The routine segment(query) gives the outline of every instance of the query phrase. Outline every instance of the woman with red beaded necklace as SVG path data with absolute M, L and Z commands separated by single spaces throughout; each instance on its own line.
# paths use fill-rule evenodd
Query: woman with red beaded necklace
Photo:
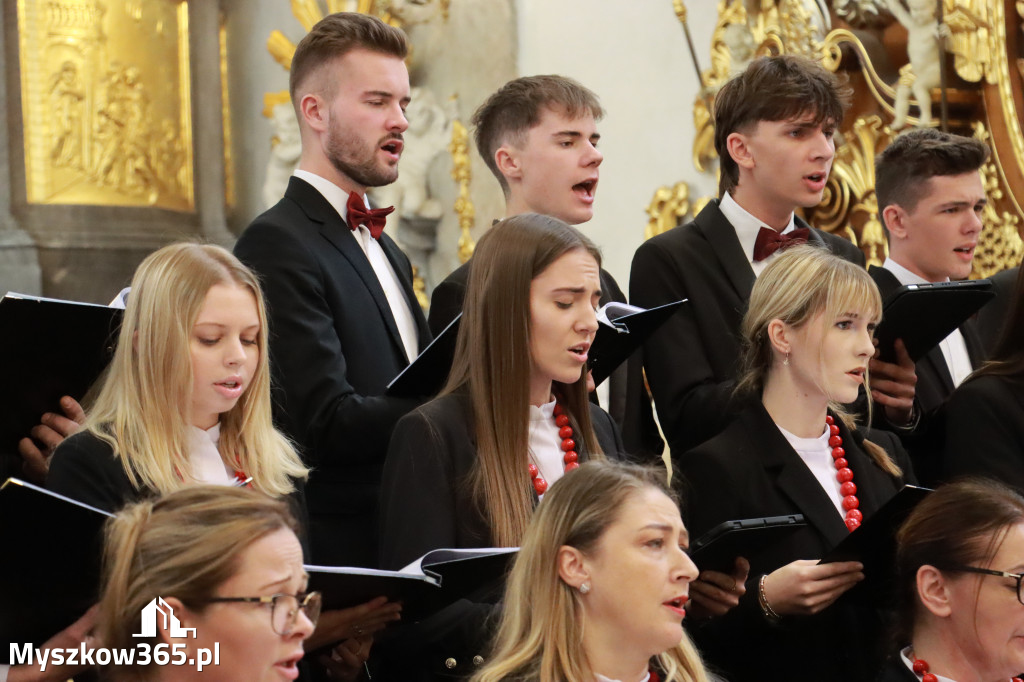
M 877 431 L 871 435 L 882 447 L 866 438 L 839 406 L 857 400 L 859 389 L 867 383 L 867 364 L 874 351 L 871 334 L 881 314 L 880 294 L 865 271 L 818 247 L 794 247 L 776 257 L 757 279 L 744 320 L 744 367 L 736 393 L 734 421 L 720 435 L 679 458 L 679 475 L 684 487 L 684 519 L 695 538 L 725 520 L 803 513 L 808 524 L 752 558 L 753 569 L 738 609 L 699 628 L 695 635 L 710 664 L 721 666 L 730 682 L 764 679 L 854 681 L 874 679 L 883 652 L 873 652 L 878 613 L 863 599 L 838 599 L 864 577 L 861 564 L 847 561 L 818 566 L 818 560 L 898 490 L 910 473 L 909 461 L 894 435 Z M 744 656 L 736 656 L 736 646 L 744 648 Z
M 901 601 L 895 641 L 904 648 L 891 657 L 877 682 L 1008 682 L 1024 671 L 1024 606 L 1020 580 L 1024 569 L 1024 500 L 1018 492 L 989 479 L 962 480 L 939 487 L 917 506 L 897 533 L 898 545 L 896 567 Z

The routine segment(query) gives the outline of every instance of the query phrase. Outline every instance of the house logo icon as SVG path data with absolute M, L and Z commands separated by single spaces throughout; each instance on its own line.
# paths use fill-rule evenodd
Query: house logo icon
M 173 609 L 160 597 L 156 597 L 147 604 L 141 611 L 141 632 L 133 635 L 133 637 L 155 637 L 158 629 L 158 618 L 163 618 L 163 630 L 168 630 L 171 637 L 196 637 L 196 628 L 182 628 L 178 619 L 173 613 Z

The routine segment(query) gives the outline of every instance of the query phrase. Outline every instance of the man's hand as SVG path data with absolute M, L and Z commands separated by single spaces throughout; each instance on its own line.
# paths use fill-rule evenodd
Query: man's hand
M 896 363 L 880 361 L 877 346 L 877 339 L 875 339 L 876 351 L 869 365 L 871 392 L 873 400 L 884 408 L 886 416 L 890 423 L 896 426 L 905 426 L 911 422 L 917 380 L 915 363 L 909 356 L 902 339 L 896 339 L 894 346 L 897 358 Z
M 55 449 L 63 440 L 76 432 L 84 421 L 86 416 L 82 407 L 75 399 L 65 395 L 60 402 L 64 415 L 49 413 L 42 414 L 41 423 L 31 429 L 30 437 L 22 438 L 17 448 L 23 460 L 22 467 L 25 476 L 31 481 L 41 485 L 45 482 L 50 457 Z

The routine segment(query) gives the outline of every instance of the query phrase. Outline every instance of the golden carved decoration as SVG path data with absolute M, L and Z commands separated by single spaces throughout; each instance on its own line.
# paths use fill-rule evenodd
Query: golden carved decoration
M 671 187 L 665 186 L 659 187 L 655 192 L 651 201 L 646 210 L 649 219 L 644 235 L 645 239 L 661 234 L 675 227 L 692 214 L 689 196 L 689 186 L 684 182 L 678 182 Z
M 469 152 L 469 138 L 468 131 L 461 121 L 455 119 L 452 123 L 452 137 L 448 150 L 452 159 L 452 177 L 458 185 L 459 193 L 454 204 L 454 208 L 458 217 L 460 232 L 457 249 L 457 254 L 461 263 L 467 262 L 472 255 L 475 248 L 475 243 L 472 239 L 471 233 L 475 220 L 475 209 L 471 200 L 469 190 L 471 175 L 471 162 Z
M 188 3 L 184 0 L 134 0 L 130 2 L 101 2 L 97 0 L 51 0 L 47 3 L 18 0 L 18 29 L 27 195 L 29 203 L 148 206 L 191 212 L 194 206 Z
M 822 201 L 813 211 L 813 224 L 818 228 L 845 236 L 864 251 L 868 264 L 881 265 L 888 253 L 887 242 L 879 217 L 875 186 L 875 156 L 893 139 L 893 133 L 876 114 L 855 120 L 843 144 L 837 147 L 832 169 Z M 860 225 L 859 233 L 854 229 L 853 225 Z
M 228 68 L 228 52 L 226 22 L 225 16 L 222 11 L 219 18 L 219 48 L 222 108 L 222 121 L 224 152 L 225 191 L 225 203 L 228 208 L 233 208 L 236 202 L 235 171 L 230 110 Z
M 984 227 L 979 239 L 973 265 L 972 278 L 983 278 L 1019 263 L 1024 252 L 1024 244 L 1019 233 L 1021 222 L 1020 216 L 1005 210 L 1000 211 L 999 207 L 1006 197 L 994 157 L 981 168 L 981 174 L 985 191 L 989 201 L 984 208 L 982 220 Z M 974 124 L 974 136 L 991 145 L 991 136 L 983 123 L 979 121 Z

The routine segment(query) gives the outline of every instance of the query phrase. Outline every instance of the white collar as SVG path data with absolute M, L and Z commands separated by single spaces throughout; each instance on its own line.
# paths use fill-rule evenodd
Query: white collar
M 758 233 L 762 227 L 766 226 L 764 222 L 753 215 L 735 201 L 729 192 L 725 192 L 719 203 L 719 209 L 733 227 L 739 240 L 741 247 L 748 262 L 753 263 L 753 253 Z M 795 214 L 791 213 L 788 225 L 782 230 L 781 234 L 786 234 L 795 229 Z
M 900 655 L 901 659 L 908 669 L 913 670 L 913 663 L 909 657 L 909 653 L 912 647 L 908 646 L 901 650 Z M 940 675 L 936 675 L 937 682 L 955 682 L 955 680 Z
M 620 681 L 605 677 L 599 674 L 595 674 L 596 682 L 622 682 Z M 650 679 L 650 672 L 648 671 L 646 675 L 640 680 L 637 682 L 648 682 Z
M 930 283 L 929 281 L 906 268 L 895 261 L 891 257 L 887 257 L 882 266 L 885 269 L 890 271 L 897 279 L 901 285 L 918 284 L 926 284 Z M 942 281 L 949 282 L 949 277 Z
M 323 177 L 309 171 L 297 169 L 293 172 L 293 177 L 298 177 L 313 186 L 331 205 L 347 225 L 347 204 L 350 193 Z M 368 199 L 364 192 L 363 201 L 365 206 L 369 207 Z

